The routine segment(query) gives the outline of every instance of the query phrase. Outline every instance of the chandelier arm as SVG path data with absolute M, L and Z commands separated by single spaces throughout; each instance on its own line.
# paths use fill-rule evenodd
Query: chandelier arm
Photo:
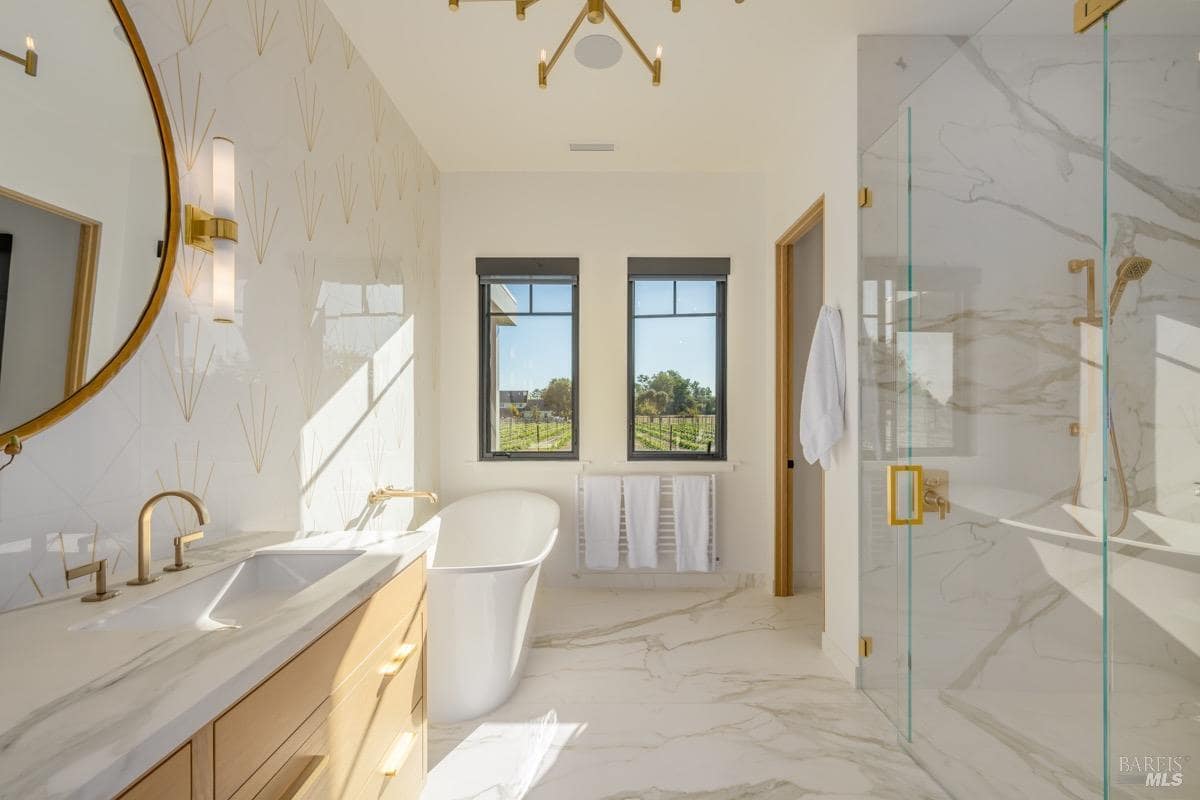
M 604 6 L 607 14 L 611 17 L 614 24 L 620 32 L 637 54 L 643 63 L 651 73 L 653 75 L 655 71 L 654 65 L 606 0 Z
M 587 3 L 585 2 L 582 9 L 548 63 L 546 69 L 546 76 L 548 77 L 550 72 L 558 61 L 569 43 L 579 29 L 586 16 L 588 9 Z

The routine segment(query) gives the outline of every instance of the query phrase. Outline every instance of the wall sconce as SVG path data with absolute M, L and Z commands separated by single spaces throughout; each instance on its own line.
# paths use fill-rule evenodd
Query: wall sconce
M 4 50 L 0 49 L 0 56 L 15 63 L 22 65 L 27 76 L 36 77 L 37 73 L 38 55 L 36 51 L 36 45 L 32 36 L 26 36 L 26 52 L 24 58 Z
M 234 143 L 230 139 L 214 136 L 212 148 L 213 178 L 213 212 L 209 213 L 191 204 L 185 205 L 184 243 L 213 255 L 213 319 L 217 322 L 230 323 L 234 322 L 235 302 L 235 256 L 238 237 L 238 227 L 235 217 L 235 196 L 236 180 Z

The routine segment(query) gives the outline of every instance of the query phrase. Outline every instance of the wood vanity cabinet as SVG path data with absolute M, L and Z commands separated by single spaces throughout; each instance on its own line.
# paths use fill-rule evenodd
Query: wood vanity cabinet
M 425 659 L 426 610 L 424 560 L 420 559 L 256 687 L 126 792 L 118 800 L 359 800 L 418 800 L 426 774 Z

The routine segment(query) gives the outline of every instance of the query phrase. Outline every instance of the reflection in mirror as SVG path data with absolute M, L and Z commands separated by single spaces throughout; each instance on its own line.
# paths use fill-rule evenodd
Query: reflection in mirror
M 107 0 L 80 0 L 65 13 L 62 3 L 0 0 L 0 16 L 7 30 L 37 38 L 38 72 L 33 80 L 18 69 L 0 69 L 0 103 L 6 109 L 21 109 L 21 124 L 0 126 L 0 235 L 0 431 L 15 430 L 53 408 L 89 383 L 131 338 L 152 298 L 162 269 L 168 226 L 168 178 L 157 116 L 138 58 L 113 5 Z

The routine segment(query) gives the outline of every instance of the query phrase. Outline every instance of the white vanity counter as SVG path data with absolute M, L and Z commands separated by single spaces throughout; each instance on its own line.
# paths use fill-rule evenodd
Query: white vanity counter
M 293 540 L 294 534 L 254 534 L 235 537 L 187 552 L 192 570 L 162 574 L 162 563 L 153 565 L 161 581 L 137 588 L 113 581 L 121 596 L 103 603 L 81 603 L 79 597 L 91 591 L 88 579 L 75 581 L 78 591 L 0 616 L 0 799 L 70 798 L 74 800 L 109 800 L 121 791 L 422 556 L 436 538 L 430 533 L 350 532 Z M 255 553 L 297 553 L 362 551 L 359 555 L 239 627 L 176 626 L 155 630 L 153 625 L 84 627 L 210 576 Z

